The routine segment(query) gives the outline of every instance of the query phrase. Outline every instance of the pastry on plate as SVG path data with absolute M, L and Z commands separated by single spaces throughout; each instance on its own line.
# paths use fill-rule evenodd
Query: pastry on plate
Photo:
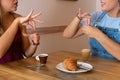
M 63 63 L 62 63 L 64 68 L 68 70 L 75 71 L 77 70 L 77 59 L 73 58 L 68 58 L 64 59 Z

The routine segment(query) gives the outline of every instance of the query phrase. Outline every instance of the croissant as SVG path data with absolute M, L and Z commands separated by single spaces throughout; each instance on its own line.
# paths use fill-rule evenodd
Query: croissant
M 77 70 L 77 59 L 71 58 L 66 58 L 63 62 L 63 67 L 68 70 L 75 71 Z

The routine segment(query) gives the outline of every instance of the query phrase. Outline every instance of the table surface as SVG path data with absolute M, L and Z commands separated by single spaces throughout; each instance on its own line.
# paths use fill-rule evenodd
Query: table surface
M 80 53 L 77 53 L 65 51 L 57 51 L 59 52 L 50 53 L 48 57 L 48 60 L 46 66 L 43 67 L 35 66 L 40 64 L 39 61 L 36 61 L 35 57 L 32 57 L 16 61 L 8 63 L 7 63 L 0 65 L 0 80 L 119 80 L 120 78 L 120 65 L 119 61 L 114 60 L 110 59 L 100 58 L 102 57 L 91 56 L 88 62 L 86 62 L 90 64 L 94 67 L 93 70 L 89 71 L 90 72 L 78 73 L 74 74 L 68 73 L 63 72 L 57 69 L 56 70 L 56 65 L 61 62 L 66 58 L 70 57 L 77 58 L 79 62 L 81 58 L 81 57 Z

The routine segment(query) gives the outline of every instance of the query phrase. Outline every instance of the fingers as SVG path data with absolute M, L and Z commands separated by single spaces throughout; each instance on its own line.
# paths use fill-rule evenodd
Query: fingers
M 33 20 L 32 22 L 33 30 L 37 29 L 36 28 L 35 22 Z
M 34 19 L 42 14 L 40 11 L 39 13 L 33 16 L 32 17 L 33 21 L 40 23 L 44 23 L 44 21 L 36 19 Z
M 39 33 L 33 33 L 32 35 L 31 33 L 29 37 L 32 38 L 39 38 L 40 37 Z
M 91 15 L 87 12 L 83 12 L 82 9 L 79 8 L 78 16 L 82 18 L 90 18 L 91 20 Z
M 39 20 L 36 20 L 35 18 L 41 15 L 43 13 L 40 12 L 35 15 L 32 16 L 34 10 L 31 10 L 29 14 L 25 17 L 25 20 L 26 22 L 33 21 L 33 19 L 35 19 L 35 20 L 34 21 L 41 23 L 43 22 Z
M 39 43 L 40 37 L 39 33 L 34 33 L 30 35 L 31 40 L 35 42 L 35 43 Z
M 88 18 L 87 21 L 87 26 L 90 26 L 91 19 Z
M 81 8 L 79 8 L 78 15 L 80 17 L 82 17 L 82 14 L 83 12 Z
M 28 28 L 29 28 L 33 30 L 35 30 L 36 29 L 35 24 L 32 20 L 31 23 L 28 23 Z
M 37 42 L 40 38 L 40 37 L 39 33 L 35 33 L 31 34 L 23 33 L 22 31 L 22 35 L 26 37 L 29 37 L 33 40 L 37 40 Z
M 86 17 L 84 20 L 85 22 L 85 26 L 88 26 L 88 19 Z
M 89 35 L 90 33 L 90 28 L 87 26 L 85 26 L 81 28 L 82 33 L 86 34 L 84 35 Z
M 26 37 L 29 37 L 30 35 L 31 34 L 23 33 L 22 31 L 22 35 Z
M 85 23 L 85 26 L 90 26 L 91 19 L 87 18 L 84 19 Z
M 29 34 L 25 33 L 21 33 L 23 34 L 23 36 L 31 38 L 33 44 L 35 45 L 39 45 L 40 35 L 37 33 Z
M 82 16 L 83 18 L 87 18 L 91 16 L 89 13 L 86 12 L 82 14 Z
M 81 7 L 80 9 L 79 7 L 79 13 L 83 12 L 82 11 Z
M 32 20 L 39 23 L 44 23 L 44 21 L 35 19 Z
M 41 15 L 42 14 L 41 10 L 40 12 L 30 18 L 35 18 Z
M 20 22 L 21 24 L 29 22 L 33 13 L 34 10 L 31 10 L 29 14 L 25 17 L 21 17 L 20 20 Z
M 91 19 L 91 15 L 90 14 L 86 12 L 87 13 L 83 13 L 82 15 L 83 19 L 85 22 L 86 27 L 87 26 L 90 26 Z
M 28 14 L 26 18 L 28 18 L 29 19 L 32 15 L 34 10 L 32 9 L 29 14 Z
M 35 21 L 36 22 L 43 23 L 43 21 L 41 20 L 34 19 L 37 17 L 41 15 L 43 13 L 40 12 L 32 16 L 34 10 L 31 10 L 29 14 L 24 18 L 24 22 L 28 22 L 29 27 L 34 30 L 36 29 Z

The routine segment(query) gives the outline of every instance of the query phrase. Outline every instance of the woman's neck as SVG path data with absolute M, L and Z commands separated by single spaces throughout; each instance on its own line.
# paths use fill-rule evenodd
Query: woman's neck
M 10 25 L 14 19 L 11 13 L 12 12 L 2 12 L 2 26 L 4 31 L 7 30 L 7 29 Z
M 108 12 L 109 16 L 114 17 L 120 17 L 120 9 L 118 8 L 111 10 Z
M 10 14 L 11 12 L 3 10 L 1 10 L 2 14 L 2 17 L 6 17 L 5 18 L 10 16 Z
M 2 17 L 5 18 L 10 16 L 10 13 L 8 12 L 6 13 L 2 13 Z

